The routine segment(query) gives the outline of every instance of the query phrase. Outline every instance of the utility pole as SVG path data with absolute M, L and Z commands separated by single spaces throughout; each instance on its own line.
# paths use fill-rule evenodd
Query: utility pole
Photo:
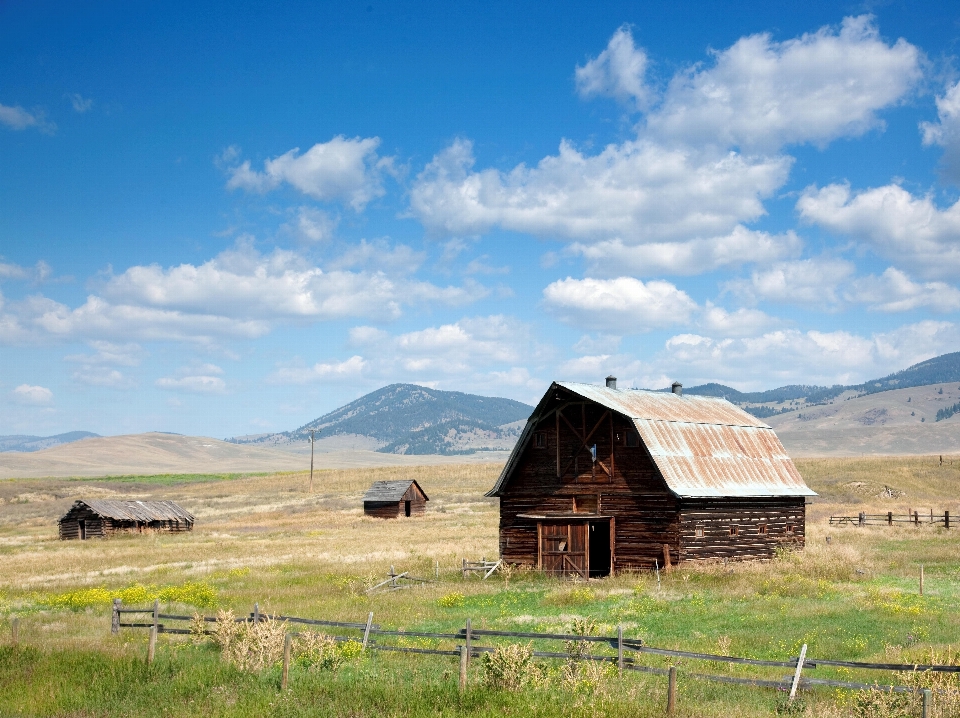
M 314 459 L 314 434 L 315 434 L 314 430 L 311 430 L 311 451 L 310 470 L 309 489 L 309 493 L 312 494 L 313 490 L 313 481 Z

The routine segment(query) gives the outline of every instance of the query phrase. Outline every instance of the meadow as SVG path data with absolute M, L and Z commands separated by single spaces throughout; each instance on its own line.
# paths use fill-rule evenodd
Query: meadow
M 459 561 L 497 555 L 497 501 L 482 496 L 493 484 L 500 465 L 481 464 L 317 471 L 312 494 L 303 473 L 177 475 L 107 479 L 33 479 L 0 482 L 0 715 L 45 716 L 256 716 L 663 715 L 667 682 L 656 675 L 594 671 L 571 676 L 563 661 L 547 661 L 545 673 L 518 692 L 489 687 L 481 660 L 472 663 L 467 691 L 458 692 L 456 658 L 375 652 L 347 657 L 334 668 L 294 665 L 289 690 L 280 692 L 278 666 L 247 672 L 224 660 L 213 642 L 161 634 L 155 664 L 145 665 L 147 631 L 126 629 L 111 636 L 109 602 L 118 595 L 128 604 L 158 600 L 178 612 L 250 611 L 256 601 L 262 612 L 361 622 L 371 610 L 382 627 L 445 632 L 458 630 L 469 617 L 475 627 L 564 633 L 586 622 L 605 635 L 622 625 L 625 635 L 659 647 L 787 661 L 806 642 L 809 657 L 888 662 L 956 662 L 960 636 L 960 531 L 933 526 L 830 527 L 829 515 L 944 510 L 959 515 L 960 460 L 952 457 L 883 458 L 798 460 L 797 467 L 819 495 L 808 508 L 806 549 L 782 552 L 774 561 L 682 566 L 666 575 L 632 574 L 582 582 L 548 578 L 531 571 L 514 571 L 483 582 L 460 577 Z M 814 716 L 920 715 L 918 700 L 822 688 L 806 691 L 801 702 L 788 708 L 775 690 L 703 682 L 683 676 L 696 672 L 780 679 L 790 670 L 673 660 L 681 674 L 677 716 L 766 716 L 791 711 Z M 86 542 L 58 542 L 55 520 L 75 498 L 173 498 L 197 515 L 196 529 L 190 534 L 126 536 Z M 425 518 L 384 522 L 362 516 L 360 497 L 373 480 L 415 477 L 431 498 Z M 440 579 L 417 589 L 368 596 L 364 589 L 385 578 L 390 567 L 431 578 L 439 563 Z M 917 677 L 821 667 L 809 672 L 813 677 L 904 683 Z M 946 697 L 935 703 L 933 716 L 960 715 L 960 702 Z M 20 645 L 10 645 L 10 620 L 19 619 Z M 645 654 L 645 665 L 664 667 L 669 661 Z M 917 591 L 920 564 L 925 572 L 924 596 Z M 442 642 L 408 640 L 411 645 L 435 646 Z

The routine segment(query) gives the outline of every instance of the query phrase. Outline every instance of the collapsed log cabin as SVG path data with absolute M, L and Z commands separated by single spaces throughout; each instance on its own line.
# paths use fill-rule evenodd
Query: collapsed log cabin
M 607 377 L 606 386 L 564 382 L 553 382 L 530 418 L 489 496 L 500 498 L 500 556 L 505 562 L 537 568 L 553 574 L 598 577 L 621 571 L 661 568 L 689 560 L 771 558 L 780 544 L 803 545 L 805 533 L 805 497 L 817 495 L 808 488 L 771 427 L 722 398 L 683 395 L 680 383 L 674 384 L 673 393 L 617 389 L 615 377 Z
M 75 501 L 74 505 L 58 520 L 60 540 L 100 538 L 123 532 L 140 533 L 157 531 L 172 532 L 191 531 L 196 518 L 173 501 L 142 501 L 89 499 Z
M 380 518 L 391 518 L 419 516 L 425 514 L 425 504 L 429 499 L 415 480 L 397 480 L 393 481 L 377 481 L 372 484 L 363 498 L 364 514 Z

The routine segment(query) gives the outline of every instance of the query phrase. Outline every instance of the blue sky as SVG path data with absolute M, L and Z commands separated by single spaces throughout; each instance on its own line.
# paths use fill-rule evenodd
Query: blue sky
M 743 389 L 863 381 L 960 348 L 960 73 L 957 65 L 960 7 L 943 3 L 478 3 L 236 4 L 0 2 L 0 433 L 48 434 L 81 428 L 107 434 L 160 430 L 226 436 L 290 429 L 382 385 L 402 381 L 534 402 L 553 378 L 599 382 L 611 372 L 627 387 L 718 381 Z

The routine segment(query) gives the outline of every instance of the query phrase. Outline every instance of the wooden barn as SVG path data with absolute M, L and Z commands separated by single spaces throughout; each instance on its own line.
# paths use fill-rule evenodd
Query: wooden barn
M 77 501 L 59 520 L 59 536 L 61 540 L 99 538 L 122 532 L 141 533 L 153 531 L 179 532 L 192 530 L 195 517 L 173 501 L 143 501 L 90 499 Z
M 538 568 L 549 573 L 597 577 L 626 570 L 650 569 L 689 560 L 724 558 L 770 558 L 780 544 L 803 545 L 805 532 L 805 498 L 816 494 L 808 488 L 771 427 L 722 398 L 683 395 L 680 383 L 674 384 L 673 393 L 617 389 L 615 377 L 608 377 L 606 386 L 563 382 L 553 383 L 532 414 L 493 489 L 486 495 L 500 498 L 500 554 L 503 561 Z
M 403 516 L 408 517 L 424 515 L 426 503 L 429 499 L 415 480 L 396 480 L 394 481 L 377 481 L 373 483 L 363 498 L 364 514 L 380 518 L 395 518 Z

